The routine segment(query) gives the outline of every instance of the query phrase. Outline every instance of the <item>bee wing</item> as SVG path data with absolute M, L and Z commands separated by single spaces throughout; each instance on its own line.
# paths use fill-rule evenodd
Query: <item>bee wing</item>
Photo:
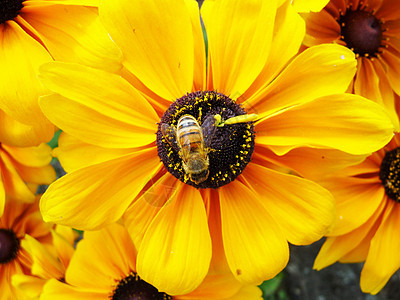
M 166 141 L 171 145 L 174 150 L 178 153 L 180 152 L 180 148 L 176 139 L 176 131 L 174 127 L 166 123 L 162 123 L 161 126 L 161 132 Z
M 201 126 L 203 134 L 204 144 L 204 146 L 206 149 L 210 147 L 212 139 L 215 134 L 217 128 L 218 122 L 214 117 L 214 115 L 209 115 L 204 121 L 202 125 Z

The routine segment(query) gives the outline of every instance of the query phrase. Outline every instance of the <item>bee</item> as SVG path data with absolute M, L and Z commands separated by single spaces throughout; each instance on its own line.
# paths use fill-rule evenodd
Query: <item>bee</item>
M 212 139 L 215 134 L 217 128 L 233 124 L 254 121 L 258 115 L 253 114 L 236 116 L 223 121 L 219 114 L 213 115 L 209 115 L 200 126 L 197 120 L 191 115 L 186 114 L 179 118 L 176 128 L 172 125 L 165 123 L 161 123 L 161 133 L 165 139 L 178 154 L 182 161 L 182 165 L 185 172 L 189 177 L 191 181 L 198 185 L 206 180 L 209 174 L 209 159 L 208 154 L 210 150 Z

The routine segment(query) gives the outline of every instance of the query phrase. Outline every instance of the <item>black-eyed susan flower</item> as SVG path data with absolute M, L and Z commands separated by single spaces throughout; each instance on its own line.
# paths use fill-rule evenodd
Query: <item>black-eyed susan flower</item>
M 306 147 L 336 149 L 353 154 L 366 155 L 386 144 L 392 136 L 393 127 L 382 107 L 359 96 L 344 93 L 354 75 L 356 64 L 353 51 L 338 45 L 324 45 L 310 48 L 295 58 L 304 36 L 305 25 L 288 1 L 279 6 L 275 1 L 205 1 L 201 10 L 208 41 L 208 64 L 196 1 L 149 1 L 105 0 L 100 8 L 100 17 L 112 37 L 124 54 L 124 70 L 115 74 L 75 64 L 55 63 L 43 65 L 40 76 L 42 82 L 55 94 L 41 98 L 40 105 L 47 117 L 72 138 L 66 137 L 57 154 L 73 171 L 52 184 L 42 198 L 41 209 L 45 220 L 86 230 L 98 229 L 123 217 L 138 248 L 136 269 L 142 279 L 170 295 L 185 294 L 199 286 L 208 272 L 212 255 L 221 258 L 239 281 L 251 284 L 259 283 L 275 275 L 285 267 L 289 258 L 288 242 L 299 245 L 311 243 L 323 235 L 333 220 L 333 200 L 330 193 L 313 182 L 277 171 L 269 152 L 283 155 L 296 147 Z M 199 163 L 199 172 L 194 172 L 177 141 L 185 137 L 181 127 L 176 128 L 182 118 L 192 118 L 184 125 L 192 130 L 194 151 L 203 155 L 203 161 L 192 159 L 190 163 Z M 61 151 L 69 148 L 71 156 Z
M 261 290 L 255 286 L 242 285 L 230 274 L 218 274 L 207 276 L 201 285 L 193 292 L 182 295 L 169 295 L 143 280 L 138 274 L 136 269 L 137 251 L 126 229 L 121 224 L 113 224 L 101 230 L 93 232 L 84 232 L 84 239 L 80 241 L 67 269 L 65 283 L 52 279 L 44 287 L 40 300 L 53 299 L 91 299 L 96 300 L 149 299 L 156 300 L 211 299 L 261 299 Z
M 0 168 L 1 172 L 0 191 L 0 217 L 3 213 L 4 206 L 6 200 L 33 203 L 35 200 L 35 195 L 38 185 L 43 184 L 51 184 L 56 178 L 56 172 L 50 164 L 52 158 L 51 153 L 51 148 L 45 144 L 33 147 L 16 147 L 0 143 Z
M 331 0 L 323 10 L 317 13 L 304 14 L 307 26 L 307 32 L 304 43 L 307 47 L 324 43 L 336 43 L 346 46 L 354 52 L 357 58 L 357 72 L 350 87 L 350 91 L 374 100 L 386 106 L 398 131 L 399 125 L 395 110 L 393 90 L 400 95 L 400 55 L 399 48 L 400 38 L 399 34 L 400 14 L 400 2 L 395 0 L 366 0 L 362 1 L 354 0 Z
M 12 285 L 22 293 L 29 299 L 39 299 L 44 285 L 49 279 L 53 279 L 65 282 L 65 272 L 69 264 L 71 258 L 74 252 L 74 246 L 77 235 L 72 229 L 64 226 L 57 225 L 54 229 L 51 230 L 52 240 L 51 246 L 48 244 L 44 245 L 30 235 L 26 235 L 24 239 L 21 241 L 21 245 L 30 256 L 31 258 L 32 264 L 30 268 L 32 274 L 16 274 L 12 276 Z
M 119 68 L 120 53 L 108 36 L 98 19 L 97 8 L 97 1 L 90 0 L 76 1 L 26 0 L 8 0 L 0 2 L 0 63 L 1 67 L 0 94 L 0 141 L 15 146 L 32 146 L 43 142 L 47 142 L 52 138 L 54 131 L 53 125 L 44 117 L 37 103 L 38 96 L 48 92 L 40 83 L 36 76 L 39 66 L 54 59 L 58 60 L 78 62 L 93 66 L 114 70 Z
M 362 291 L 366 293 L 377 294 L 385 285 L 390 278 L 400 267 L 400 259 L 397 253 L 400 248 L 399 231 L 400 223 L 400 137 L 397 132 L 388 145 L 368 156 L 363 162 L 336 172 L 325 178 L 322 183 L 335 195 L 337 215 L 334 225 L 320 251 L 314 263 L 314 268 L 319 270 L 338 261 L 344 263 L 365 262 L 361 274 L 360 284 Z
M 1 299 L 9 300 L 20 299 L 25 299 L 25 294 L 14 288 L 11 283 L 13 274 L 31 274 L 32 259 L 25 247 L 24 241 L 27 237 L 36 239 L 39 243 L 51 244 L 51 234 L 50 232 L 51 226 L 43 221 L 38 208 L 38 202 L 31 204 L 26 204 L 15 201 L 11 201 L 6 204 L 4 215 L 0 219 L 0 283 Z

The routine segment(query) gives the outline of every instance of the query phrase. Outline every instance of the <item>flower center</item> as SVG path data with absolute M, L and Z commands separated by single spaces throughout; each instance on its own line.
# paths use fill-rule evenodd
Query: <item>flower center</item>
M 130 275 L 120 281 L 117 286 L 111 298 L 113 300 L 172 300 L 173 298 L 165 293 L 159 292 L 155 287 L 144 281 L 133 271 Z
M 347 47 L 360 56 L 371 57 L 376 57 L 376 54 L 379 53 L 379 47 L 381 47 L 382 35 L 382 24 L 372 13 L 361 10 L 349 10 L 338 20 L 341 27 L 341 34 L 342 38 L 346 43 Z
M 0 265 L 2 264 L 6 264 L 10 262 L 16 258 L 20 247 L 20 242 L 19 240 L 13 231 L 8 229 L 0 229 Z
M 19 12 L 23 7 L 23 6 L 22 2 L 26 0 L 0 0 L 0 24 L 13 19 L 19 14 Z
M 385 189 L 385 191 L 388 197 L 397 202 L 400 202 L 400 147 L 386 153 L 381 163 L 380 171 L 379 176 Z
M 157 133 L 157 140 L 158 154 L 165 167 L 170 173 L 183 182 L 198 188 L 217 188 L 227 184 L 237 178 L 242 172 L 250 160 L 254 149 L 254 141 L 255 137 L 253 123 L 243 109 L 228 97 L 214 91 L 200 91 L 190 93 L 175 101 L 162 116 Z

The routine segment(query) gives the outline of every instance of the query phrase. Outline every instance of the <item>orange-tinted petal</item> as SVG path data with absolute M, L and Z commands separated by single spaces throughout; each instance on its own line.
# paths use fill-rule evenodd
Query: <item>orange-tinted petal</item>
M 374 101 L 385 107 L 387 112 L 390 116 L 394 125 L 395 125 L 396 131 L 399 131 L 399 120 L 395 108 L 395 101 L 393 91 L 387 77 L 386 72 L 378 60 L 372 61 L 368 58 L 362 57 L 358 57 L 358 68 L 354 83 L 354 93 L 358 94 Z
M 148 87 L 154 92 L 163 98 L 172 100 L 181 97 L 192 90 L 194 65 L 193 34 L 189 11 L 183 0 L 178 1 L 144 0 L 140 1 L 120 0 L 106 0 L 101 2 L 100 11 L 100 16 L 104 25 L 112 38 L 121 49 L 124 56 L 123 64 Z
M 137 268 L 138 274 L 146 281 L 159 289 L 171 295 L 184 294 L 192 291 L 200 285 L 207 273 L 211 258 L 211 241 L 207 224 L 207 219 L 203 201 L 199 191 L 192 187 L 187 185 L 181 184 L 178 188 L 177 192 L 173 194 L 171 199 L 165 204 L 153 220 L 145 234 L 139 249 Z
M 83 168 L 68 174 L 51 184 L 41 199 L 40 206 L 43 217 L 46 222 L 54 222 L 59 224 L 87 230 L 96 229 L 119 219 L 129 205 L 153 175 L 157 172 L 160 167 L 160 163 L 154 147 L 149 149 L 135 152 L 112 160 Z
M 336 218 L 335 226 L 329 235 L 340 235 L 348 233 L 365 223 L 376 211 L 383 201 L 385 192 L 379 178 L 372 179 L 360 178 L 349 178 L 334 178 L 326 181 L 323 185 L 329 189 L 333 194 L 336 200 L 337 217 Z
M 359 227 L 348 233 L 343 235 L 337 236 L 328 237 L 321 248 L 315 260 L 313 268 L 319 270 L 328 266 L 336 262 L 336 261 L 340 261 L 347 255 L 360 246 L 360 244 L 365 241 L 368 245 L 371 238 L 367 239 L 370 234 L 375 232 L 375 227 L 380 223 L 376 221 L 381 217 L 381 213 L 385 207 L 385 202 L 382 202 L 379 207 L 371 217 Z M 359 262 L 363 260 L 362 259 L 357 261 Z
M 263 280 L 270 279 L 281 271 L 287 264 L 289 256 L 289 251 L 286 239 L 281 229 L 265 208 L 259 201 L 260 196 L 244 185 L 236 180 L 225 186 L 219 188 L 221 212 L 222 233 L 225 251 L 228 263 L 232 272 L 239 281 L 251 284 L 260 284 Z
M 360 285 L 363 292 L 374 294 L 378 293 L 383 287 L 394 273 L 400 268 L 400 257 L 398 254 L 400 250 L 399 227 L 400 229 L 400 205 L 391 200 L 385 211 L 382 223 L 375 235 L 372 239 L 369 252 L 361 274 Z
M 245 92 L 259 74 L 266 62 L 270 50 L 273 33 L 276 8 L 276 1 L 272 0 L 268 1 L 255 0 L 247 1 L 231 1 L 227 0 L 217 1 L 210 1 L 206 0 L 203 4 L 201 10 L 202 17 L 204 21 L 206 29 L 209 47 L 209 52 L 212 68 L 213 88 L 235 99 Z

